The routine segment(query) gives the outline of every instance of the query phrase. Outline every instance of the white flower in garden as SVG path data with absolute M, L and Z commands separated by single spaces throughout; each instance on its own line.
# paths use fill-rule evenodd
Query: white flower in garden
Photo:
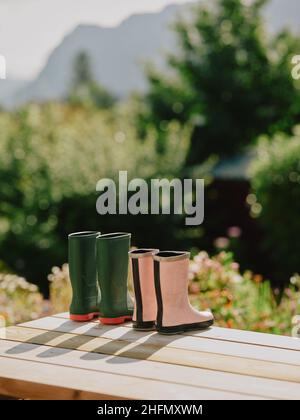
M 198 273 L 199 269 L 199 265 L 197 263 L 193 262 L 192 263 L 191 261 L 190 266 L 189 268 L 191 273 L 196 273 L 194 274 Z

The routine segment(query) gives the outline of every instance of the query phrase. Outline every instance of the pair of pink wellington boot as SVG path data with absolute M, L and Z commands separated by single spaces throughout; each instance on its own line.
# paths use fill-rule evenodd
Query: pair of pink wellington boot
M 161 251 L 154 249 L 139 249 L 129 252 L 131 263 L 135 299 L 133 319 L 133 327 L 138 330 L 151 330 L 156 329 L 159 333 L 168 334 L 174 334 L 192 330 L 205 329 L 212 325 L 214 319 L 212 313 L 207 311 L 200 312 L 194 309 L 190 304 L 188 297 L 188 280 L 189 252 L 175 251 Z

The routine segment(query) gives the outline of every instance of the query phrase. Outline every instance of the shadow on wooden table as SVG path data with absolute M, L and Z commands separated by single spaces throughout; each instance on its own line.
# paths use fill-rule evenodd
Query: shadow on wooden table
M 158 335 L 155 331 L 145 332 L 138 332 L 127 326 L 125 334 L 114 338 L 113 331 L 121 327 L 119 326 L 104 327 L 95 323 L 83 333 L 75 332 L 84 324 L 80 324 L 67 320 L 58 327 L 50 331 L 46 330 L 37 334 L 36 328 L 26 328 L 26 336 L 24 340 L 24 328 L 22 328 L 23 334 L 21 342 L 5 353 L 14 355 L 25 353 L 30 351 L 32 348 L 23 344 L 32 344 L 42 346 L 47 346 L 49 347 L 36 356 L 42 358 L 50 358 L 63 355 L 75 350 L 79 350 L 85 352 L 80 358 L 87 360 L 107 359 L 107 363 L 115 364 L 126 363 L 133 363 L 139 360 L 146 360 L 161 349 L 165 347 L 169 344 L 183 337 L 182 335 Z M 18 341 L 18 327 L 11 327 L 10 333 L 12 340 Z
M 133 363 L 141 360 L 147 360 L 149 357 L 157 352 L 168 344 L 183 337 L 179 335 L 164 336 L 162 341 L 156 340 L 159 336 L 157 333 L 152 331 L 148 332 L 137 332 L 130 328 L 129 328 L 127 332 L 117 339 L 111 340 L 104 344 L 97 347 L 90 352 L 84 354 L 81 358 L 85 360 L 95 360 L 103 354 L 111 355 L 116 357 L 110 357 L 106 363 L 115 364 Z M 134 341 L 132 338 L 133 334 L 136 334 L 136 339 L 140 341 Z

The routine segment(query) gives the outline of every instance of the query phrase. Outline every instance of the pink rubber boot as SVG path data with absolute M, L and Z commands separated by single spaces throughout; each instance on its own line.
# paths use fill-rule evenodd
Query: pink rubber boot
M 139 330 L 151 330 L 155 329 L 155 323 L 157 315 L 157 306 L 154 281 L 153 255 L 159 251 L 155 249 L 138 249 L 130 252 L 129 253 L 131 264 L 134 292 L 135 297 L 133 319 L 133 328 Z
M 179 251 L 164 251 L 154 254 L 154 269 L 155 285 L 158 309 L 156 330 L 161 333 L 170 334 L 180 333 L 182 332 L 207 328 L 212 325 L 214 319 L 212 313 L 207 311 L 203 312 L 199 312 L 190 305 L 188 295 L 188 280 L 189 252 Z

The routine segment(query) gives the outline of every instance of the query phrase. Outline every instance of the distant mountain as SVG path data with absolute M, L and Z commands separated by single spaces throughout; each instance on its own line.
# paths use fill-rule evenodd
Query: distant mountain
M 0 81 L 0 104 L 10 107 L 19 105 L 32 100 L 40 101 L 60 99 L 64 97 L 68 91 L 72 77 L 72 68 L 75 56 L 82 50 L 86 51 L 90 56 L 94 75 L 97 81 L 119 97 L 123 97 L 134 91 L 144 91 L 147 87 L 142 64 L 149 61 L 164 69 L 165 65 L 165 52 L 176 51 L 176 38 L 170 28 L 177 16 L 188 11 L 190 3 L 183 5 L 170 5 L 160 12 L 134 15 L 122 22 L 119 26 L 112 28 L 104 28 L 99 26 L 81 25 L 65 37 L 57 48 L 51 53 L 45 66 L 36 79 L 27 83 L 11 81 Z M 298 31 L 300 19 L 300 0 L 272 0 L 265 10 L 265 18 L 270 29 L 274 32 L 285 26 Z
M 150 60 L 162 68 L 164 61 L 164 52 L 175 50 L 175 38 L 169 27 L 181 7 L 173 5 L 166 8 L 161 13 L 150 13 L 131 16 L 115 28 L 106 28 L 88 25 L 80 25 L 63 39 L 62 43 L 52 52 L 44 68 L 36 79 L 18 91 L 13 100 L 17 105 L 32 100 L 42 101 L 62 98 L 68 92 L 72 78 L 72 70 L 75 56 L 82 50 L 86 51 L 90 57 L 94 76 L 96 80 L 117 96 L 122 97 L 134 90 L 145 90 L 146 83 L 143 71 L 143 63 Z
M 277 32 L 283 28 L 287 28 L 291 30 L 300 34 L 300 0 L 271 0 L 265 9 L 264 15 L 267 25 L 272 32 Z
M 0 79 L 0 107 L 9 108 L 14 106 L 15 102 L 14 97 L 18 95 L 25 87 L 26 86 L 28 86 L 28 82 L 26 81 L 10 79 L 9 78 L 5 80 Z

